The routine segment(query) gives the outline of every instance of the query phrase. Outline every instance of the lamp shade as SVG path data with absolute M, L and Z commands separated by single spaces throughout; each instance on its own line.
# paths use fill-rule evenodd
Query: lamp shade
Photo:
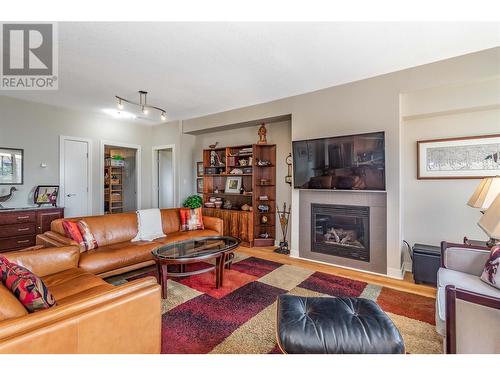
M 495 239 L 500 239 L 500 194 L 498 194 L 496 198 L 480 219 L 478 224 L 489 237 Z
M 467 203 L 471 207 L 480 209 L 481 210 L 487 210 L 500 192 L 500 175 L 495 177 L 490 177 L 482 179 L 480 183 Z

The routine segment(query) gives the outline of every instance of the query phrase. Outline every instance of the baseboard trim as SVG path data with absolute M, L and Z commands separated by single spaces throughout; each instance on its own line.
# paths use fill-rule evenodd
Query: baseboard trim
M 403 279 L 403 275 L 402 270 L 398 270 L 400 275 L 399 277 L 388 274 L 384 274 L 366 270 L 363 270 L 351 267 L 335 264 L 322 261 L 314 260 L 297 256 L 291 253 L 289 256 L 292 258 L 294 258 L 298 259 L 315 263 L 327 265 L 329 266 L 341 268 L 355 271 L 374 275 L 379 276 L 387 277 L 396 279 L 401 280 Z
M 403 264 L 401 268 L 394 268 L 388 267 L 387 270 L 387 276 L 395 279 L 402 280 L 404 279 L 404 268 Z

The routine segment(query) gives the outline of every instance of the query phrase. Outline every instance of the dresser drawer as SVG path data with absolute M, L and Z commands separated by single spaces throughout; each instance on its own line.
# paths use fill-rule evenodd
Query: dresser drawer
M 23 224 L 13 224 L 0 226 L 0 238 L 14 237 L 18 236 L 27 235 L 34 235 L 36 232 L 36 227 L 34 223 L 25 223 Z
M 33 246 L 35 245 L 35 236 L 33 235 L 29 235 L 27 236 L 19 236 L 6 239 L 0 239 L 0 252 L 3 251 L 23 248 Z
M 35 223 L 35 212 L 31 211 L 27 211 L 29 212 L 9 213 L 4 213 L 0 214 L 0 225 L 16 224 L 23 223 Z

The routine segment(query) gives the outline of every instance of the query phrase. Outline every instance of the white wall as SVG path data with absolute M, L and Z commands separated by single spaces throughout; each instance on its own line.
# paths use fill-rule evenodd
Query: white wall
M 481 215 L 479 211 L 466 205 L 466 203 L 479 183 L 480 179 L 424 180 L 417 180 L 416 141 L 423 140 L 495 134 L 500 134 L 500 79 L 496 78 L 462 85 L 438 87 L 404 94 L 401 101 L 403 141 L 402 145 L 403 153 L 403 237 L 411 244 L 416 242 L 437 245 L 443 240 L 461 242 L 464 236 L 474 239 L 488 239 L 483 231 L 476 225 Z
M 99 184 L 101 174 L 99 148 L 102 139 L 124 143 L 139 144 L 145 149 L 151 149 L 151 140 L 152 128 L 124 121 L 114 120 L 106 115 L 102 116 L 83 112 L 64 109 L 0 96 L 0 146 L 24 149 L 24 185 L 18 187 L 19 191 L 15 193 L 14 198 L 4 205 L 22 207 L 32 204 L 33 189 L 39 184 L 59 184 L 59 135 L 88 138 L 92 139 L 93 185 L 92 193 L 93 213 L 100 213 L 100 207 L 102 188 Z M 150 189 L 151 183 L 151 173 L 144 173 L 142 177 L 142 192 L 141 197 L 142 205 L 145 209 L 151 205 L 151 199 Z M 142 170 L 148 172 L 151 168 L 151 158 L 149 154 L 143 152 L 142 161 Z M 10 186 L 0 186 L 0 195 L 5 194 Z M 47 168 L 39 167 L 42 162 L 47 164 Z

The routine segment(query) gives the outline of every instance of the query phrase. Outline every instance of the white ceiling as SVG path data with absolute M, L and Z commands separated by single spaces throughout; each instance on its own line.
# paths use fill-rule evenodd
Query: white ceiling
M 137 90 L 149 90 L 148 103 L 167 109 L 168 120 L 190 118 L 286 97 L 427 63 L 500 45 L 500 23 L 59 23 L 59 91 L 2 92 L 6 95 L 27 100 L 87 111 L 100 112 L 104 109 L 116 107 L 114 95 L 138 100 Z M 148 124 L 159 123 L 158 116 L 152 121 L 134 120 Z

